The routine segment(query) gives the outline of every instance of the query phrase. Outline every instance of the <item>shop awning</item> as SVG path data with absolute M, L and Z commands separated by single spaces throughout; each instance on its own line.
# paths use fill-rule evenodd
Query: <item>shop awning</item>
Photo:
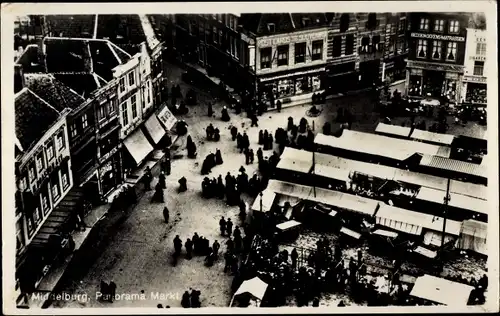
M 437 254 L 437 252 L 433 251 L 423 247 L 419 246 L 417 248 L 412 251 L 428 258 L 432 259 L 436 258 Z
M 147 139 L 141 129 L 137 129 L 129 136 L 124 140 L 124 144 L 127 149 L 138 166 L 141 162 L 145 159 L 147 155 L 153 151 L 153 147 Z
M 466 306 L 468 302 L 473 287 L 462 283 L 455 282 L 429 275 L 425 275 L 417 278 L 410 294 L 411 296 L 435 302 L 443 305 L 452 306 Z
M 289 230 L 289 229 L 297 227 L 301 225 L 301 223 L 294 220 L 289 220 L 291 221 L 284 222 L 277 225 L 276 226 L 277 229 L 283 231 Z
M 460 194 L 450 193 L 450 199 L 448 203 L 449 206 L 463 209 L 471 211 L 482 214 L 488 215 L 489 207 L 488 202 L 484 200 L 471 197 Z M 423 201 L 436 203 L 439 204 L 443 204 L 447 192 L 430 188 L 422 187 L 417 194 L 416 198 Z
M 308 174 L 311 170 L 312 166 L 310 163 L 308 163 L 298 160 L 294 161 L 294 160 L 285 159 L 281 159 L 278 164 L 276 168 L 279 169 L 291 171 Z
M 461 235 L 458 244 L 458 248 L 463 249 L 470 250 L 486 255 L 488 254 L 487 249 L 487 234 L 488 224 L 484 223 L 474 220 L 467 220 L 462 223 Z
M 455 137 L 454 135 L 448 134 L 435 133 L 418 129 L 414 129 L 414 130 L 411 135 L 411 139 L 430 143 L 443 146 L 451 146 L 452 143 Z
M 428 245 L 436 246 L 440 247 L 442 243 L 442 232 L 428 231 L 424 234 L 424 239 L 423 244 Z M 454 239 L 454 236 L 449 235 L 445 235 L 444 242 L 444 244 L 446 244 Z
M 430 167 L 443 170 L 456 172 L 480 177 L 487 178 L 487 170 L 484 165 L 482 165 L 446 158 L 433 155 L 423 155 L 419 165 L 423 166 Z
M 373 230 L 372 234 L 382 236 L 391 238 L 395 238 L 398 237 L 398 233 L 393 232 L 379 229 L 378 229 L 374 231 Z
M 361 234 L 352 230 L 349 229 L 345 227 L 342 227 L 340 231 L 340 232 L 349 236 L 356 239 L 360 239 L 361 238 Z
M 154 113 L 145 123 L 144 125 L 148 133 L 151 137 L 155 146 L 159 143 L 166 133 L 165 129 L 163 127 Z
M 407 127 L 397 126 L 399 125 L 393 125 L 389 124 L 379 123 L 375 129 L 375 133 L 380 134 L 391 136 L 406 137 L 408 137 L 410 133 L 411 129 Z
M 268 189 L 266 189 L 262 192 L 262 196 L 259 194 L 255 200 L 253 206 L 252 205 L 252 210 L 256 211 L 269 212 L 271 209 L 273 205 L 274 201 L 276 197 L 276 193 Z
M 264 296 L 268 286 L 268 284 L 263 281 L 259 278 L 257 277 L 252 278 L 254 279 L 247 280 L 242 283 L 234 295 L 235 296 L 239 296 L 239 295 L 247 293 L 260 300 L 262 300 Z

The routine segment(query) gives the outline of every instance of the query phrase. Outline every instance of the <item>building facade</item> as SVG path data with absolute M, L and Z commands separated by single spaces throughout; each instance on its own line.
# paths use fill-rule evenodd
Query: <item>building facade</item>
M 439 13 L 410 13 L 409 18 L 410 27 L 409 32 L 409 53 L 406 77 L 406 87 L 407 95 L 414 97 L 426 97 L 437 98 L 450 103 L 459 103 L 464 72 L 464 63 L 466 36 L 469 17 L 465 14 Z
M 409 47 L 408 48 L 407 32 L 408 24 L 407 13 L 387 13 L 387 19 L 385 27 L 385 42 L 382 69 L 382 81 L 388 83 L 400 80 L 404 80 L 406 77 L 406 62 L 408 57 Z
M 485 29 L 467 28 L 466 50 L 465 54 L 464 67 L 465 67 L 463 81 L 462 94 L 461 98 L 463 104 L 470 104 L 478 106 L 486 106 L 487 100 L 487 80 L 486 71 L 487 67 L 486 48 L 486 40 L 487 34 Z

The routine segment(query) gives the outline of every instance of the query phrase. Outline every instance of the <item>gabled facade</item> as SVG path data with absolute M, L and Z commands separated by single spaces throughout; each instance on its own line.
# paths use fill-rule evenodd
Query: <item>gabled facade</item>
M 487 102 L 487 71 L 488 67 L 487 52 L 487 45 L 486 40 L 487 36 L 486 29 L 479 29 L 472 25 L 467 28 L 467 34 L 464 64 L 464 72 L 462 92 L 462 103 L 466 104 L 470 104 L 478 106 L 486 106 Z

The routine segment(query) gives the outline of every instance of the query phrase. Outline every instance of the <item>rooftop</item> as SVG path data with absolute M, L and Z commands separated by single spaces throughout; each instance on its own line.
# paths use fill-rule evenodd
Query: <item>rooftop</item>
M 308 29 L 326 26 L 328 22 L 325 13 L 255 13 L 249 14 L 245 13 L 241 15 L 239 20 L 244 29 L 259 36 L 271 35 L 277 33 L 286 33 Z
M 15 97 L 15 129 L 16 135 L 23 149 L 27 151 L 34 144 L 40 140 L 43 135 L 60 116 L 60 112 L 44 100 L 30 90 L 26 88 L 18 93 Z

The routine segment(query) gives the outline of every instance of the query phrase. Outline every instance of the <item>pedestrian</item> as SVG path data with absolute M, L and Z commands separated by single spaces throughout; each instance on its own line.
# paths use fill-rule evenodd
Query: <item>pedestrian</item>
M 294 269 L 294 271 L 297 267 L 297 263 L 298 255 L 296 248 L 293 248 L 293 249 L 290 256 L 291 257 L 292 265 L 292 269 Z
M 165 159 L 165 171 L 166 175 L 170 175 L 171 171 L 171 161 L 169 156 L 168 155 Z
M 233 233 L 233 237 L 236 238 L 241 238 L 241 232 L 239 227 L 237 226 L 236 225 Z
M 224 269 L 223 272 L 226 273 L 231 267 L 231 258 L 232 256 L 230 252 L 228 251 L 226 251 L 224 255 L 225 263 Z
M 219 222 L 220 232 L 222 236 L 225 236 L 226 228 L 226 223 L 227 225 L 226 221 L 223 216 L 222 217 Z
M 282 108 L 282 104 L 280 100 L 279 100 L 276 102 L 277 112 L 280 113 Z
M 149 166 L 147 166 L 145 170 L 144 179 L 145 190 L 147 191 L 151 190 L 151 186 L 152 174 Z
M 228 107 L 224 106 L 221 112 L 221 117 L 222 121 L 227 122 L 231 121 L 230 120 L 230 119 L 227 108 Z
M 261 147 L 259 147 L 258 151 L 257 149 L 257 155 L 258 161 L 260 164 L 263 159 L 263 152 Z
M 218 149 L 216 149 L 215 160 L 215 164 L 218 165 L 222 165 L 223 163 L 222 154 L 221 156 L 221 151 Z
M 184 308 L 191 308 L 190 295 L 188 291 L 185 291 L 182 297 L 181 302 L 181 306 Z
M 185 177 L 181 177 L 178 181 L 179 185 L 178 193 L 179 191 L 179 193 L 187 191 L 187 179 Z
M 165 206 L 163 210 L 163 216 L 166 224 L 167 223 L 169 222 L 169 211 L 167 207 Z
M 214 131 L 213 139 L 216 143 L 217 142 L 220 140 L 220 130 L 217 128 L 215 128 Z
M 180 235 L 176 235 L 173 242 L 174 244 L 175 255 L 178 256 L 180 254 L 182 247 L 182 241 L 179 236 Z
M 244 132 L 243 137 L 243 146 L 244 148 L 242 149 L 248 149 L 248 148 L 250 144 L 249 138 L 246 132 Z
M 192 257 L 193 244 L 192 241 L 188 238 L 185 243 L 186 253 L 187 253 L 186 257 L 189 261 Z
M 109 301 L 112 302 L 113 302 L 116 294 L 116 290 L 117 286 L 116 286 L 115 282 L 111 281 L 109 284 Z
M 212 248 L 215 258 L 219 257 L 218 256 L 218 252 L 220 248 L 220 245 L 216 239 L 213 244 Z
M 102 299 L 104 300 L 108 300 L 109 292 L 109 286 L 105 281 L 101 280 L 100 285 L 100 292 L 102 295 Z
M 208 105 L 208 116 L 211 117 L 213 116 L 213 107 L 211 102 L 209 102 Z
M 235 141 L 236 139 L 236 137 L 238 133 L 238 129 L 234 126 L 232 126 L 230 130 L 232 138 L 232 141 Z
M 264 141 L 264 135 L 263 130 L 260 130 L 259 132 L 258 139 L 258 143 L 259 145 L 263 145 Z
M 319 307 L 319 298 L 315 297 L 313 300 L 312 307 Z
M 159 176 L 159 182 L 163 190 L 164 189 L 166 188 L 166 178 L 164 172 L 162 171 Z
M 214 261 L 214 257 L 213 250 L 210 249 L 209 253 L 208 254 L 205 259 L 205 264 L 208 268 L 209 267 L 213 266 Z
M 273 148 L 273 137 L 270 133 L 268 140 L 268 149 L 272 150 Z
M 359 248 L 357 250 L 357 262 L 358 266 L 361 266 L 362 260 L 363 255 L 362 250 L 363 249 Z
M 248 165 L 250 164 L 250 156 L 248 148 L 247 150 L 246 148 L 244 153 L 245 155 L 245 164 Z
M 234 242 L 230 236 L 229 238 L 226 242 L 227 250 L 228 252 L 233 253 L 234 249 Z
M 241 153 L 243 141 L 243 135 L 242 137 L 241 133 L 238 133 L 236 137 L 237 147 L 237 149 L 240 149 L 240 153 Z
M 196 231 L 192 237 L 192 241 L 194 253 L 198 253 L 199 251 L 199 240 L 200 238 Z
M 267 130 L 265 130 L 264 133 L 263 138 L 263 142 L 264 150 L 268 150 L 269 148 L 269 134 Z
M 201 292 L 197 290 L 193 290 L 191 294 L 191 307 L 194 308 L 199 308 L 201 306 L 200 302 L 200 298 Z
M 227 220 L 226 227 L 226 231 L 228 236 L 231 236 L 232 234 L 233 224 L 230 218 Z
M 251 127 L 258 127 L 258 118 L 254 111 L 251 114 Z
M 217 179 L 216 187 L 217 195 L 218 198 L 222 199 L 224 198 L 224 194 L 225 188 L 223 182 L 222 177 L 220 174 Z
M 237 257 L 233 255 L 231 259 L 231 271 L 234 276 L 237 273 L 238 269 L 238 261 Z
M 249 163 L 252 164 L 253 164 L 254 160 L 254 153 L 253 149 L 249 149 L 248 155 L 249 157 Z

